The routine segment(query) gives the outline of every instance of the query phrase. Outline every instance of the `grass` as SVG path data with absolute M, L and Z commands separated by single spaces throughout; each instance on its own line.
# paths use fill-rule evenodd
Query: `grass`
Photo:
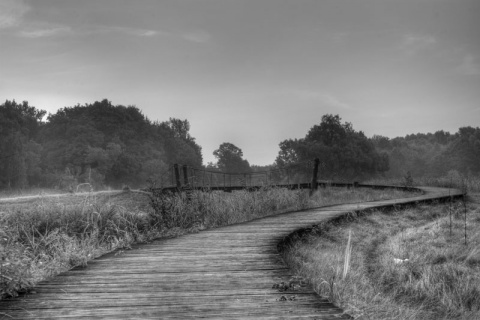
M 290 190 L 282 188 L 265 188 L 257 192 L 239 191 L 231 193 L 194 191 L 189 195 L 184 193 L 172 195 L 164 195 L 158 194 L 153 197 L 152 203 L 158 216 L 158 223 L 164 225 L 168 228 L 176 227 L 183 228 L 193 228 L 203 229 L 222 226 L 251 220 L 269 215 L 290 211 L 344 203 L 350 203 L 407 197 L 415 195 L 413 193 L 396 190 L 377 190 L 366 188 L 351 189 L 330 187 L 317 190 L 310 198 L 307 190 Z
M 472 176 L 468 175 L 464 175 L 455 170 L 450 170 L 446 175 L 439 177 L 428 177 L 412 178 L 412 181 L 408 181 L 409 174 L 402 178 L 395 178 L 387 179 L 383 178 L 379 179 L 373 179 L 366 182 L 374 184 L 396 185 L 403 186 L 411 182 L 413 183 L 413 186 L 432 186 L 450 188 L 455 188 L 460 190 L 469 192 L 474 193 L 480 193 L 480 177 Z
M 148 205 L 148 197 L 140 194 L 116 195 L 104 195 L 96 196 L 87 194 L 82 196 L 44 197 L 34 200 L 1 204 L 0 214 L 0 293 L 2 297 L 13 296 L 40 281 L 76 266 L 86 266 L 87 261 L 117 248 L 128 247 L 131 243 L 144 241 L 162 234 L 149 226 L 147 216 L 153 211 Z
M 289 266 L 293 268 L 296 275 L 309 279 L 319 294 L 325 296 L 358 319 L 480 319 L 480 195 L 472 194 L 466 207 L 460 202 L 450 204 L 422 205 L 401 211 L 373 212 L 362 216 L 324 224 L 319 226 L 311 233 L 285 249 L 284 256 Z M 467 227 L 467 244 L 465 244 L 465 222 Z M 450 215 L 452 215 L 452 234 L 450 234 Z M 467 212 L 465 220 L 465 208 Z
M 5 198 L 18 197 L 35 196 L 53 194 L 61 194 L 68 193 L 62 190 L 58 190 L 41 188 L 32 188 L 27 190 L 22 189 L 2 190 L 0 192 L 0 199 Z
M 147 242 L 160 237 L 169 237 L 245 221 L 277 213 L 338 203 L 359 202 L 408 196 L 400 191 L 390 190 L 328 188 L 321 189 L 310 198 L 307 191 L 276 188 L 266 188 L 256 192 L 239 191 L 230 194 L 221 192 L 203 192 L 197 191 L 190 194 L 155 195 L 151 197 L 145 194 L 133 192 L 66 195 L 55 197 L 46 195 L 37 199 L 25 199 L 8 203 L 0 202 L 0 294 L 2 298 L 14 296 L 41 281 L 76 266 L 87 266 L 89 260 L 117 249 L 128 248 L 135 243 Z

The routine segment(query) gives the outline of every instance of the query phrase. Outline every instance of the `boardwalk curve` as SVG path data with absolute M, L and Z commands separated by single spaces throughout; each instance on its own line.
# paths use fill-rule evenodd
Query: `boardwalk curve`
M 349 318 L 341 310 L 316 294 L 311 287 L 295 282 L 290 271 L 285 265 L 276 246 L 295 231 L 310 227 L 328 219 L 336 218 L 348 212 L 428 201 L 455 198 L 462 196 L 459 190 L 427 187 L 422 187 L 423 195 L 411 198 L 338 205 L 271 216 L 244 223 L 209 230 L 172 239 L 159 240 L 149 244 L 138 246 L 121 254 L 109 254 L 90 262 L 87 268 L 78 268 L 64 273 L 50 280 L 40 283 L 32 293 L 15 299 L 0 301 L 0 319 L 223 319 L 336 319 Z M 280 291 L 282 282 L 296 284 L 293 290 Z

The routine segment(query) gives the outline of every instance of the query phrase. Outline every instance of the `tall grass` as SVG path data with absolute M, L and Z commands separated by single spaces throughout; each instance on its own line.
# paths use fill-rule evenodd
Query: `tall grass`
M 337 224 L 327 223 L 317 228 L 315 232 L 295 243 L 283 253 L 289 265 L 294 268 L 296 274 L 310 280 L 320 295 L 325 296 L 359 319 L 480 319 L 480 234 L 480 205 L 478 201 L 467 204 L 467 229 L 470 239 L 466 246 L 464 240 L 464 215 L 463 206 L 457 202 L 453 207 L 453 233 L 450 237 L 448 214 L 450 210 L 448 204 L 426 205 L 401 211 L 377 212 Z M 347 275 L 340 277 L 338 272 L 342 266 L 349 266 Z M 349 242 L 352 249 L 348 255 Z
M 2 205 L 0 217 L 0 296 L 16 295 L 20 291 L 31 286 L 38 281 L 52 276 L 76 266 L 86 266 L 87 261 L 117 248 L 128 246 L 132 243 L 147 240 L 158 235 L 158 231 L 151 227 L 145 213 L 138 210 L 136 202 L 130 199 L 131 207 L 122 207 L 101 199 L 88 195 L 84 197 L 76 197 L 76 204 L 63 203 L 57 199 L 44 198 L 34 202 L 17 204 Z M 145 197 L 140 201 L 148 201 Z
M 414 186 L 432 186 L 450 188 L 454 188 L 470 193 L 480 193 L 480 177 L 478 176 L 466 175 L 462 174 L 455 170 L 451 170 L 443 176 L 437 177 L 412 177 L 412 181 L 411 181 Z M 368 183 L 377 184 L 397 185 L 402 186 L 406 184 L 406 177 L 401 178 L 379 179 L 374 179 L 367 181 Z
M 86 266 L 89 260 L 116 249 L 129 247 L 134 243 L 150 241 L 158 237 L 173 236 L 245 221 L 277 213 L 330 204 L 392 198 L 406 196 L 398 191 L 391 191 L 332 188 L 321 189 L 310 198 L 307 190 L 290 190 L 279 188 L 266 188 L 255 192 L 240 191 L 231 193 L 195 191 L 191 193 L 161 194 L 154 194 L 150 197 L 144 194 L 125 192 L 114 196 L 106 194 L 99 196 L 88 194 L 80 196 L 70 195 L 58 198 L 45 197 L 38 200 L 25 203 L 0 204 L 0 297 L 13 296 L 40 281 L 76 266 Z
M 309 197 L 309 190 L 290 190 L 283 188 L 264 188 L 256 192 L 238 191 L 232 193 L 195 191 L 188 193 L 165 194 L 161 193 L 154 194 L 152 198 L 152 207 L 156 210 L 154 219 L 159 225 L 169 228 L 175 227 L 186 228 L 195 227 L 201 229 L 216 227 L 242 222 L 269 215 L 283 212 L 344 203 L 350 203 L 406 197 L 413 196 L 413 193 L 396 190 L 376 190 L 368 188 L 346 188 L 328 187 L 319 190 Z
M 304 191 L 295 191 L 279 188 L 266 188 L 256 192 L 238 191 L 231 193 L 194 191 L 190 193 L 160 194 L 154 194 L 152 198 L 152 206 L 155 210 L 155 216 L 151 217 L 158 222 L 158 225 L 168 228 L 178 227 L 181 228 L 189 228 L 194 227 L 201 229 L 216 227 L 246 221 L 286 210 L 296 210 L 306 208 L 308 200 L 308 194 Z

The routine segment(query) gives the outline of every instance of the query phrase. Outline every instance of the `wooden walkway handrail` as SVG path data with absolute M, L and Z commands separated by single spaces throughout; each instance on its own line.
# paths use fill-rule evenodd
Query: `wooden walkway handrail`
M 297 230 L 311 227 L 328 219 L 336 218 L 348 212 L 377 208 L 406 205 L 425 201 L 444 200 L 461 197 L 462 193 L 458 190 L 427 187 L 422 187 L 423 195 L 408 198 L 339 205 L 275 215 L 247 222 L 209 230 L 176 238 L 159 240 L 149 244 L 136 246 L 122 254 L 108 254 L 90 262 L 87 268 L 77 268 L 39 284 L 31 294 L 9 300 L 0 301 L 0 319 L 227 319 L 332 319 L 349 318 L 341 310 L 319 296 L 307 285 L 287 286 L 295 283 L 290 270 L 285 266 L 276 246 Z

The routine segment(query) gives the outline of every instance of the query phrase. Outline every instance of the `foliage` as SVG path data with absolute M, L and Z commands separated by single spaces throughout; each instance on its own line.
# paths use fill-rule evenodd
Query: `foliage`
M 20 104 L 8 100 L 0 106 L 0 188 L 24 188 L 35 185 L 68 189 L 79 183 L 89 183 L 96 188 L 101 188 L 106 186 L 119 187 L 124 184 L 135 186 L 144 185 L 147 179 L 160 180 L 166 168 L 176 162 L 187 164 L 198 167 L 202 165 L 202 157 L 201 148 L 189 133 L 190 125 L 188 121 L 172 118 L 164 122 L 150 122 L 136 106 L 115 106 L 105 99 L 83 106 L 65 107 L 48 116 L 46 122 L 41 122 L 46 112 L 29 106 L 27 102 Z
M 198 168 L 202 167 L 202 150 L 190 133 L 190 122 L 173 118 L 163 122 L 152 122 L 135 106 L 114 105 L 106 99 L 94 103 L 63 108 L 43 120 L 46 112 L 29 105 L 26 101 L 22 103 L 6 100 L 0 107 L 0 189 L 24 189 L 30 187 L 50 187 L 68 190 L 80 183 L 88 183 L 97 189 L 108 186 L 118 188 L 125 184 L 135 187 L 144 186 L 146 181 L 155 181 L 162 185 L 166 183 L 165 173 L 172 164 L 179 163 Z M 288 139 L 280 142 L 278 155 L 273 166 L 280 169 L 318 157 L 321 162 L 319 178 L 337 180 L 368 179 L 383 176 L 390 178 L 402 178 L 407 171 L 416 179 L 424 177 L 433 179 L 446 176 L 448 172 L 454 170 L 464 177 L 480 175 L 480 128 L 462 127 L 454 134 L 441 130 L 434 133 L 409 135 L 392 139 L 377 135 L 369 139 L 360 131 L 355 131 L 351 123 L 342 123 L 340 116 L 328 114 L 323 116 L 320 123 L 312 127 L 303 139 Z M 242 149 L 225 141 L 214 153 L 218 163 L 208 163 L 206 168 L 230 173 L 263 171 L 262 167 L 252 166 L 243 157 Z M 302 177 L 310 175 L 309 168 L 303 167 L 295 172 Z
M 371 138 L 367 138 L 362 132 L 355 131 L 350 123 L 342 123 L 340 116 L 327 114 L 323 116 L 320 124 L 312 127 L 303 139 L 289 139 L 282 141 L 279 145 L 279 152 L 275 162 L 276 166 L 281 168 L 289 165 L 318 157 L 321 161 L 320 179 L 372 179 L 380 176 L 390 178 L 403 178 L 406 172 L 417 179 L 422 177 L 435 178 L 446 176 L 449 171 L 454 170 L 467 177 L 480 175 L 480 127 L 462 127 L 454 134 L 440 130 L 434 133 L 408 135 L 391 139 L 380 135 L 375 135 Z
M 242 173 L 250 171 L 250 165 L 247 160 L 243 160 L 243 153 L 241 149 L 231 143 L 222 143 L 212 154 L 218 159 L 217 163 L 217 167 L 223 172 L 230 173 Z
M 372 140 L 377 150 L 384 152 L 389 155 L 390 161 L 390 169 L 386 173 L 386 177 L 401 177 L 403 173 L 409 171 L 415 177 L 441 177 L 446 175 L 449 171 L 454 170 L 465 176 L 480 175 L 480 127 L 460 127 L 457 133 L 453 134 L 441 130 L 434 133 L 420 134 L 413 134 L 392 139 L 380 136 L 374 136 Z
M 413 179 L 410 172 L 408 170 L 407 172 L 403 178 L 403 186 L 408 188 L 409 187 L 413 187 L 414 183 Z
M 389 169 L 388 156 L 384 153 L 377 152 L 372 142 L 360 131 L 355 131 L 350 123 L 341 123 L 341 118 L 337 115 L 326 114 L 322 118 L 320 125 L 314 125 L 303 139 L 287 140 L 280 143 L 280 150 L 276 160 L 276 166 L 281 167 L 303 161 L 319 158 L 322 165 L 320 173 L 321 178 L 336 179 L 344 178 L 351 179 L 355 178 L 359 179 L 383 173 Z
M 6 100 L 0 107 L 0 188 L 23 188 L 38 181 L 39 175 L 38 168 L 41 146 L 34 141 L 38 132 L 41 128 L 41 120 L 45 114 L 45 111 L 36 109 L 25 101 L 20 104 L 13 101 Z

